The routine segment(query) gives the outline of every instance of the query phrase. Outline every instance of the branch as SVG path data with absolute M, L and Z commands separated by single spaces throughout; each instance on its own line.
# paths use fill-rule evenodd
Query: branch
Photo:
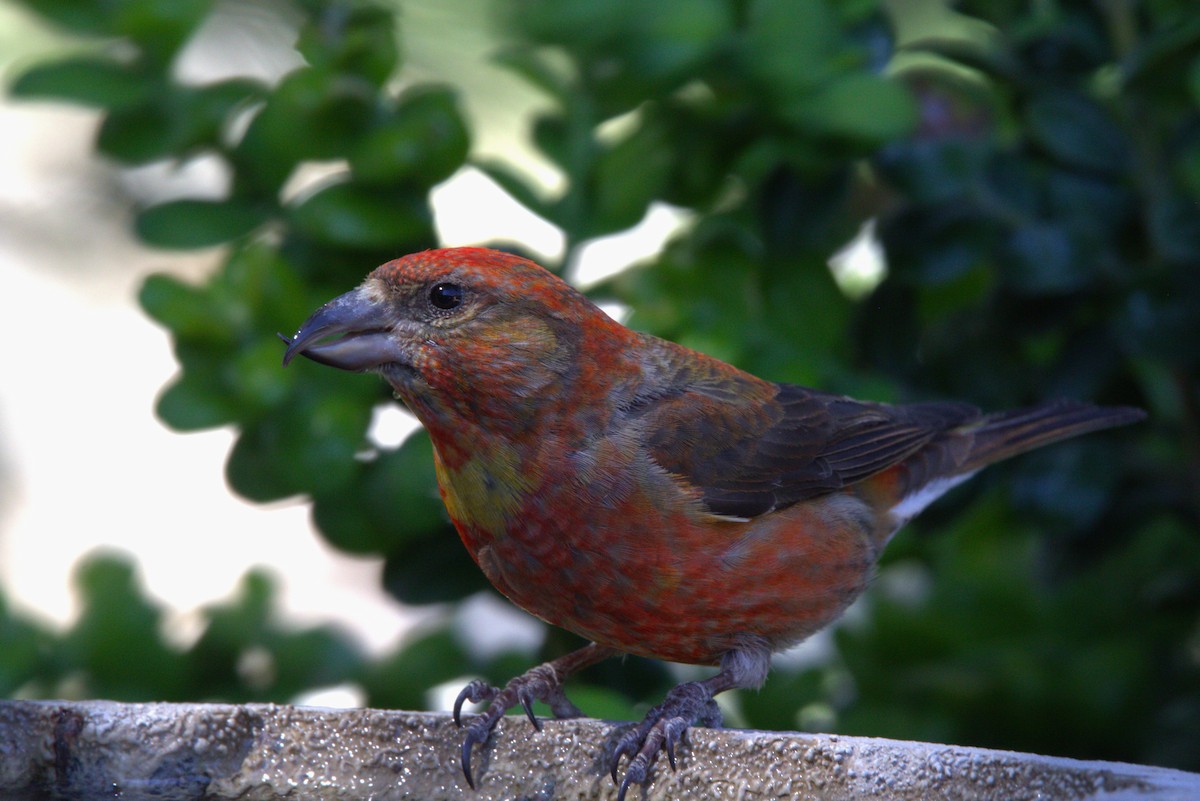
M 604 760 L 626 725 L 583 719 L 547 722 L 539 734 L 522 717 L 503 718 L 493 739 L 476 756 L 479 792 L 467 788 L 458 763 L 463 733 L 443 714 L 372 710 L 336 710 L 268 705 L 0 701 L 0 799 L 229 799 L 379 799 L 587 799 L 616 797 Z M 644 792 L 631 792 L 630 799 L 879 799 L 883 801 L 1109 799 L 1180 801 L 1200 799 L 1200 775 L 1160 768 L 1056 758 L 970 748 L 864 738 L 781 732 L 691 729 L 676 773 L 661 760 Z

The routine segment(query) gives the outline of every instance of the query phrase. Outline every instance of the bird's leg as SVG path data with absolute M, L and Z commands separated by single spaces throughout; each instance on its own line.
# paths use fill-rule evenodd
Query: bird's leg
M 660 751 L 665 751 L 672 769 L 676 768 L 675 745 L 683 739 L 688 728 L 693 725 L 721 727 L 722 717 L 714 696 L 723 691 L 736 688 L 758 688 L 765 679 L 769 668 L 770 648 L 754 642 L 750 647 L 727 652 L 721 662 L 721 670 L 709 679 L 680 684 L 670 691 L 662 703 L 650 710 L 642 723 L 621 737 L 612 756 L 611 769 L 613 780 L 617 783 L 617 772 L 623 756 L 631 756 L 624 778 L 619 785 L 618 801 L 623 801 L 630 785 L 644 783 Z
M 536 729 L 541 730 L 541 725 L 533 712 L 532 705 L 535 700 L 547 703 L 557 718 L 579 717 L 583 713 L 565 696 L 562 683 L 571 675 L 617 653 L 615 649 L 592 643 L 580 649 L 538 666 L 511 680 L 501 689 L 480 680 L 471 681 L 459 694 L 454 704 L 453 717 L 456 725 L 462 726 L 461 710 L 464 702 L 489 701 L 488 707 L 469 724 L 462 747 L 462 767 L 469 786 L 475 787 L 470 768 L 470 759 L 473 746 L 486 741 L 495 725 L 508 709 L 520 704 Z

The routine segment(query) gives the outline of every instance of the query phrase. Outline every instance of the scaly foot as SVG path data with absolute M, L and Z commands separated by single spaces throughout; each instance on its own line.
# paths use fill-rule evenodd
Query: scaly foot
M 489 702 L 488 707 L 469 724 L 463 743 L 461 756 L 463 771 L 469 785 L 475 789 L 470 767 L 471 754 L 474 746 L 485 742 L 499 720 L 507 710 L 519 704 L 535 728 L 540 730 L 541 726 L 532 709 L 533 701 L 542 701 L 548 704 L 557 718 L 579 717 L 582 713 L 566 696 L 562 686 L 565 679 L 576 672 L 616 653 L 613 649 L 593 643 L 558 659 L 538 666 L 511 680 L 501 689 L 479 680 L 470 682 L 460 693 L 454 704 L 453 717 L 457 726 L 462 726 L 461 710 L 464 702 Z
M 721 670 L 709 679 L 681 684 L 672 689 L 661 704 L 652 709 L 638 726 L 619 739 L 610 767 L 614 783 L 618 782 L 617 774 L 622 757 L 630 756 L 624 779 L 619 782 L 618 801 L 624 801 L 630 785 L 645 783 L 660 752 L 665 751 L 672 770 L 676 769 L 675 746 L 685 738 L 689 726 L 718 727 L 722 725 L 722 716 L 714 698 L 716 694 L 733 688 L 756 688 L 762 685 L 769 668 L 771 650 L 767 644 L 754 637 L 747 637 L 741 647 L 728 651 L 721 660 Z
M 644 783 L 660 752 L 665 750 L 672 770 L 676 769 L 675 746 L 685 738 L 689 726 L 721 727 L 722 715 L 710 689 L 702 682 L 689 682 L 677 686 L 670 691 L 663 702 L 651 710 L 641 724 L 621 737 L 612 756 L 611 772 L 614 783 L 618 782 L 617 773 L 622 757 L 627 756 L 631 758 L 623 779 L 619 784 L 618 801 L 624 801 L 628 789 L 631 785 Z

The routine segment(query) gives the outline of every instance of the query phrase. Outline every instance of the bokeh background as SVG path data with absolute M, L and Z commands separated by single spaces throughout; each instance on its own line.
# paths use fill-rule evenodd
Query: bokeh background
M 498 600 L 460 546 L 436 498 L 428 443 L 378 380 L 299 363 L 283 371 L 276 338 L 385 259 L 434 245 L 485 244 L 519 250 L 567 276 L 631 326 L 680 341 L 764 376 L 891 402 L 954 397 L 995 409 L 1064 396 L 1146 407 L 1148 423 L 1071 442 L 993 469 L 936 504 L 892 543 L 870 592 L 839 625 L 780 658 L 765 688 L 722 699 L 735 725 L 879 735 L 1200 769 L 1200 15 L 1189 0 L 1036 3 L 833 0 L 466 0 L 413 2 L 148 0 L 0 2 L 0 165 L 0 695 L 301 702 L 440 709 L 468 677 L 504 680 L 580 644 Z M 631 658 L 584 673 L 571 695 L 590 715 L 637 717 L 675 681 L 703 670 Z

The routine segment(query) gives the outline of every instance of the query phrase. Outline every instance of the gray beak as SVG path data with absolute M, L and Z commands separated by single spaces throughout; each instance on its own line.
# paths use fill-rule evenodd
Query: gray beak
M 367 371 L 388 363 L 405 361 L 392 334 L 394 320 L 386 303 L 374 302 L 364 297 L 359 288 L 338 297 L 319 308 L 300 328 L 291 339 L 280 333 L 280 337 L 288 346 L 283 358 L 283 365 L 287 365 L 299 354 L 319 363 L 348 371 Z

